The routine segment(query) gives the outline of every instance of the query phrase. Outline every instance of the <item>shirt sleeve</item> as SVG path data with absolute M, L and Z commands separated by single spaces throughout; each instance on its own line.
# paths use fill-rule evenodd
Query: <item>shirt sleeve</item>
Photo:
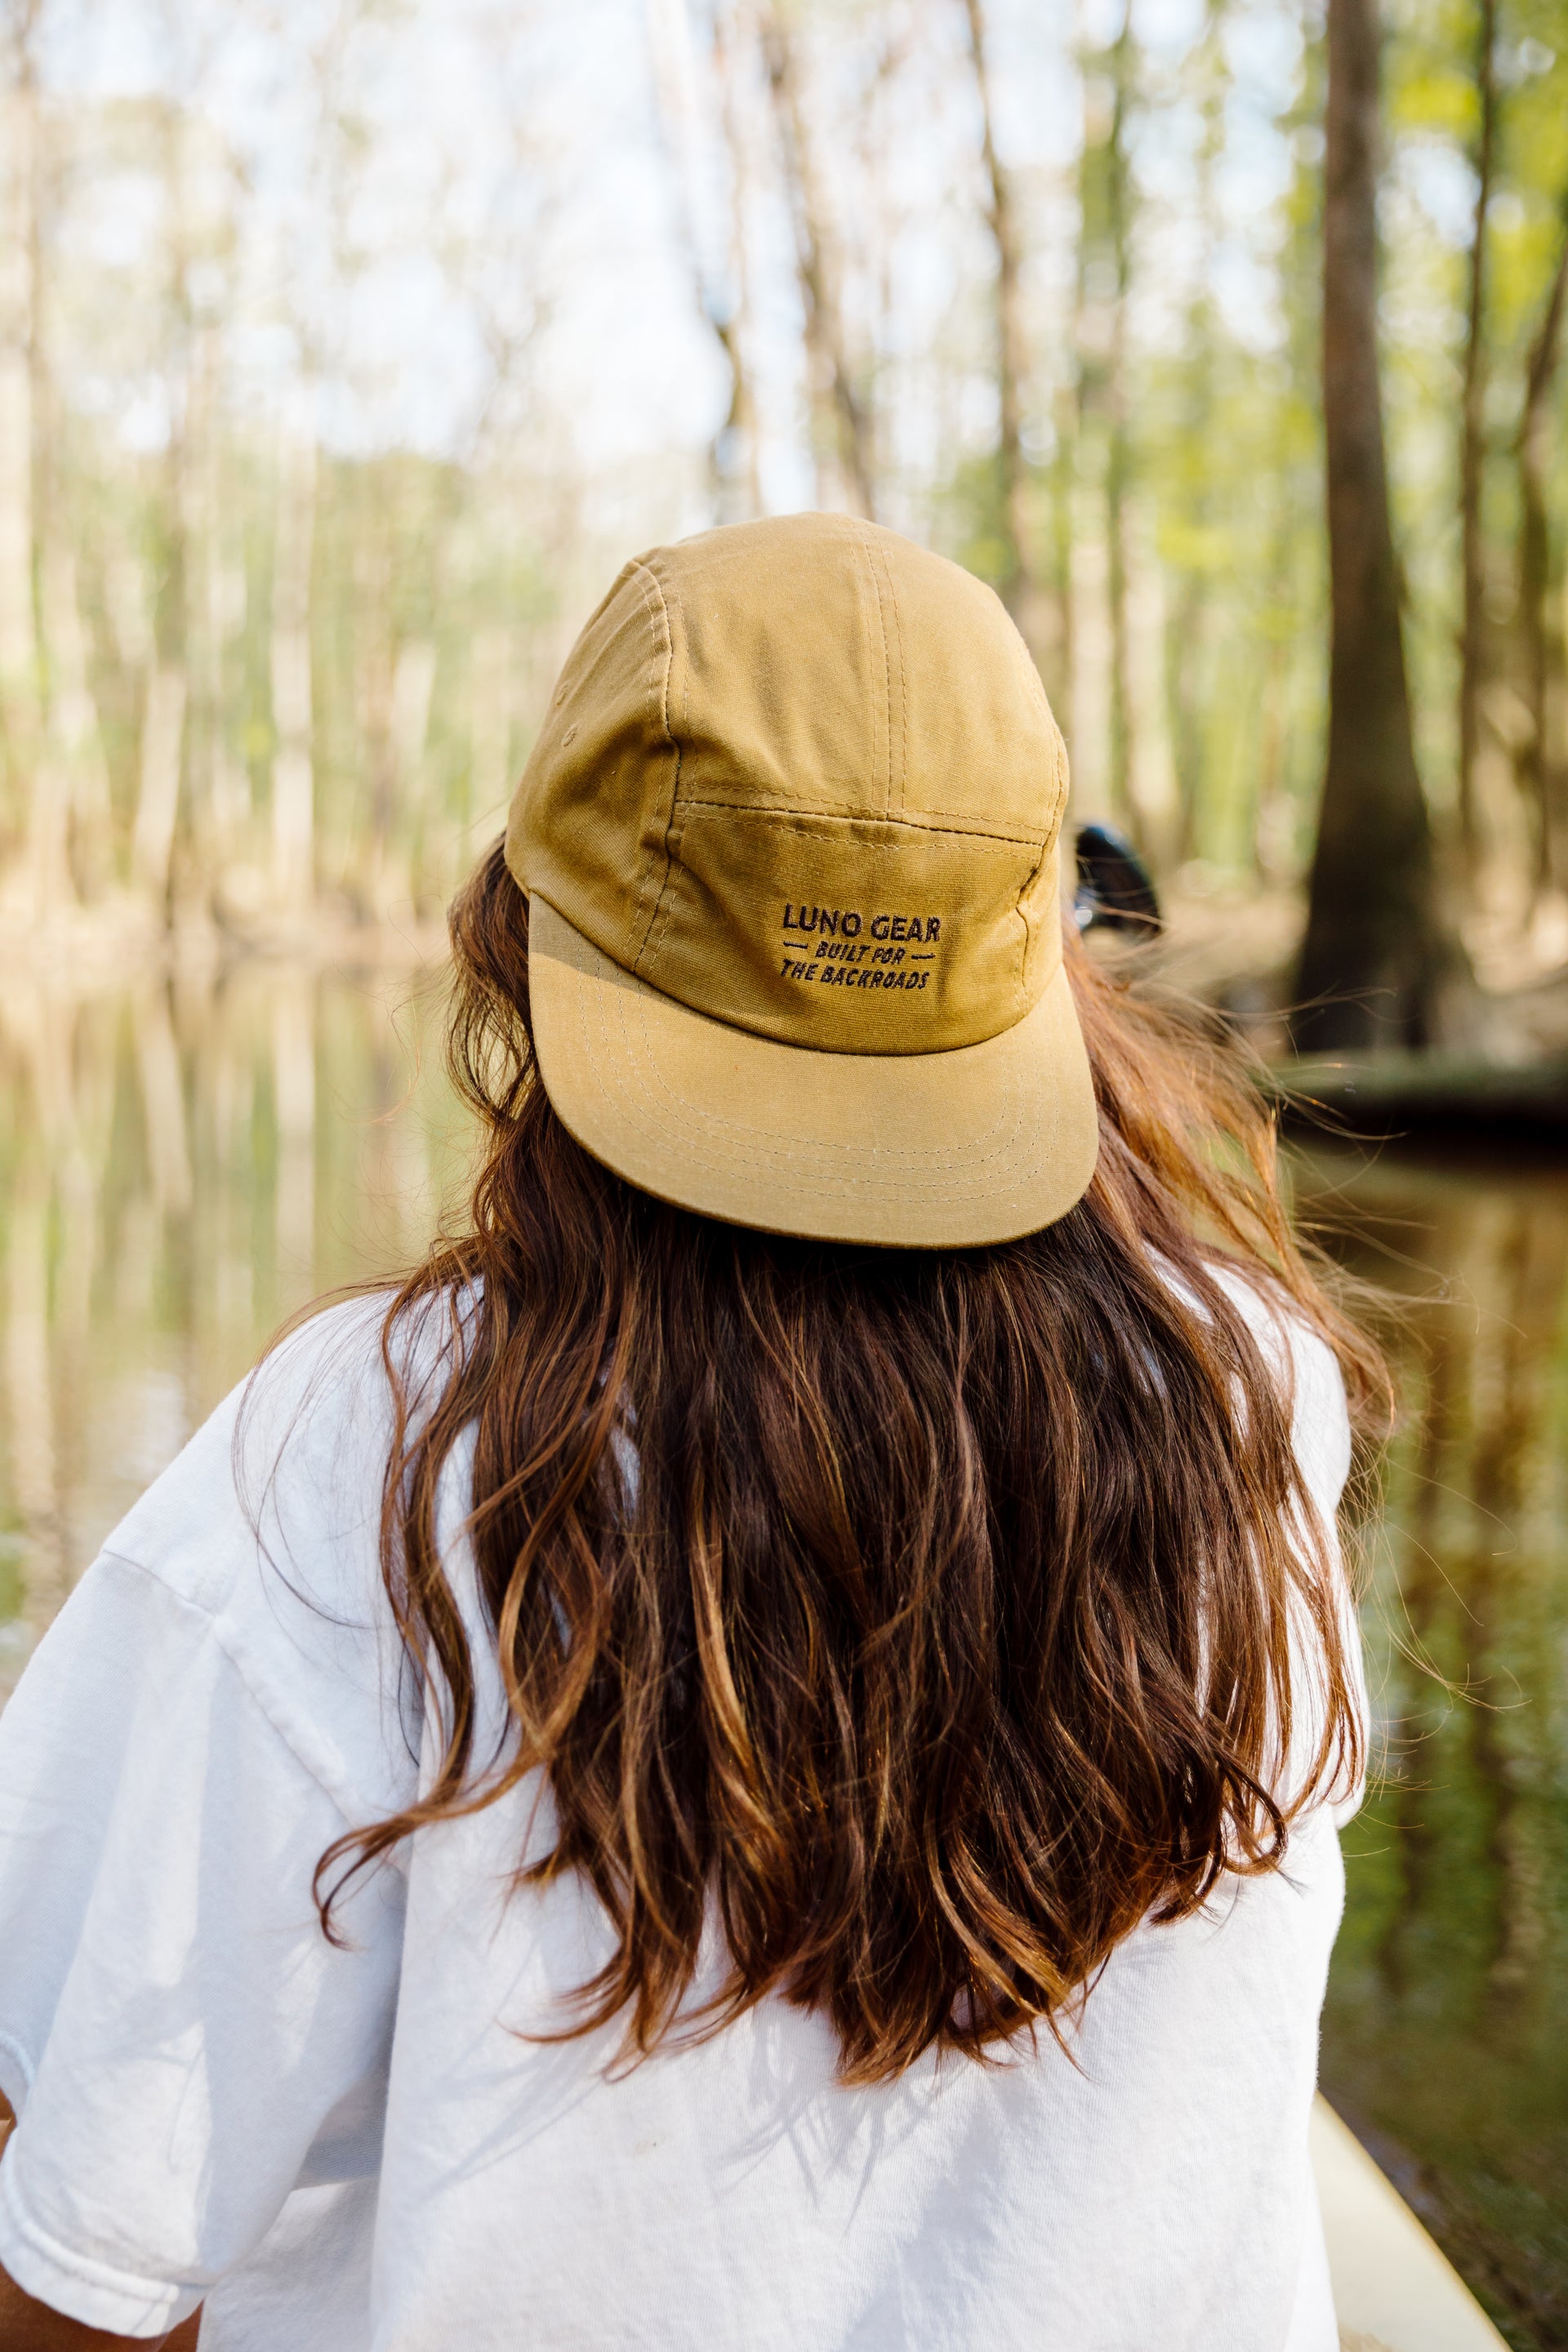
M 89 1571 L 36 1654 L 0 1723 L 0 2081 L 20 2117 L 0 2163 L 0 2263 L 28 2294 L 87 2326 L 154 2338 L 178 2322 L 262 2239 L 296 2182 L 374 2170 L 398 1977 L 404 1881 L 395 1870 L 365 1874 L 338 1912 L 345 1949 L 325 1939 L 311 1898 L 312 1872 L 324 1849 L 350 1825 L 226 1647 L 222 1622 L 132 1561 L 106 1555 Z
M 1330 1810 L 1338 1827 L 1356 1813 L 1364 1796 L 1365 1744 L 1370 1726 L 1359 1612 L 1339 1536 L 1338 1513 L 1352 1464 L 1352 1439 L 1343 1378 L 1332 1351 L 1319 1335 L 1298 1324 L 1291 1332 L 1293 1371 L 1292 1443 L 1304 1484 L 1318 1515 L 1327 1551 L 1343 1664 L 1351 1704 L 1363 1731 L 1363 1769 L 1352 1784 L 1342 1777 L 1331 1787 Z M 1326 1696 L 1321 1648 L 1316 1639 L 1303 1636 L 1295 1643 L 1293 1675 L 1298 1708 L 1290 1779 L 1299 1779 L 1309 1769 L 1323 1723 Z
M 1216 1276 L 1244 1315 L 1291 1403 L 1291 1444 L 1302 1486 L 1316 1515 L 1329 1582 L 1328 1601 L 1337 1615 L 1340 1650 L 1352 1711 L 1363 1728 L 1363 1762 L 1369 1718 L 1359 1612 L 1339 1536 L 1338 1515 L 1352 1457 L 1352 1438 L 1344 1382 L 1338 1360 L 1323 1338 L 1279 1297 L 1226 1267 Z M 1291 1806 L 1313 1776 L 1328 1708 L 1327 1660 L 1313 1615 L 1299 1594 L 1289 1610 L 1291 1721 L 1288 1744 L 1276 1739 L 1270 1780 L 1277 1801 Z M 1331 1766 L 1312 1803 L 1325 1802 L 1337 1827 L 1355 1813 L 1364 1794 L 1364 1770 L 1354 1778 Z M 1303 1553 L 1318 1548 L 1298 1518 L 1293 1536 Z

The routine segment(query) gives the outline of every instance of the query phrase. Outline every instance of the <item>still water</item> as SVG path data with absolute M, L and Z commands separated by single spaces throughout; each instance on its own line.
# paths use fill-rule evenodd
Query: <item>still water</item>
M 1347 1263 L 1398 1296 L 1394 1336 L 1405 1418 L 1365 1523 L 1366 1624 L 1384 1763 L 1384 1782 L 1348 1837 L 1350 1895 L 1324 2027 L 1324 2084 L 1442 2241 L 1517 2347 L 1568 2347 L 1568 1167 L 1308 1152 L 1294 1164 L 1299 1196 Z M 289 1312 L 322 1290 L 407 1264 L 460 1181 L 467 1141 L 440 1073 L 438 1000 L 420 978 L 249 968 L 226 979 L 77 996 L 6 982 L 0 999 L 0 1691 L 103 1537 Z
M 466 1140 L 441 1069 L 439 1006 L 427 976 L 333 973 L 249 965 L 225 982 L 145 988 L 79 999 L 6 982 L 0 990 L 0 1694 L 110 1527 L 249 1365 L 285 1318 L 321 1292 L 408 1265 L 425 1245 L 461 1163 Z
M 1568 1167 L 1523 1158 L 1384 1154 L 1352 1160 L 1304 1154 L 1297 1163 L 1299 1196 L 1351 1269 L 1394 1293 L 1399 1313 L 1387 1336 L 1401 1386 L 1403 1422 L 1364 1523 L 1365 1631 L 1384 1779 L 1346 1835 L 1348 1909 L 1335 1958 L 1323 2035 L 1323 2085 L 1418 2210 L 1516 2347 L 1568 2347 Z

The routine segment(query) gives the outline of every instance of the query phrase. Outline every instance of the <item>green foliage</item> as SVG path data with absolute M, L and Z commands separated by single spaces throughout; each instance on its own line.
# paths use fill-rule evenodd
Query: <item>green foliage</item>
M 1070 342 L 1047 335 L 1034 397 L 1042 436 L 1056 439 L 1049 496 L 1042 478 L 1033 567 L 1064 607 L 1062 636 L 1092 633 L 1114 415 L 1125 415 L 1127 504 L 1154 560 L 1164 707 L 1134 710 L 1135 725 L 1168 741 L 1180 817 L 1154 845 L 1166 858 L 1286 883 L 1302 876 L 1310 856 L 1325 739 L 1328 626 L 1320 382 L 1321 133 L 1325 66 L 1321 22 L 1307 16 L 1291 87 L 1273 110 L 1268 131 L 1288 161 L 1261 240 L 1268 279 L 1259 320 L 1220 292 L 1238 231 L 1221 194 L 1238 136 L 1234 9 L 1214 0 L 1188 53 L 1157 69 L 1115 43 L 1083 57 L 1085 136 L 1077 171 L 1076 325 Z M 1441 827 L 1453 805 L 1458 679 L 1459 398 L 1478 121 L 1476 0 L 1397 0 L 1386 9 L 1383 322 L 1384 410 L 1420 764 Z M 1489 709 L 1507 752 L 1519 506 L 1516 437 L 1525 368 L 1568 221 L 1568 23 L 1550 0 L 1507 0 L 1499 12 L 1499 151 L 1489 226 L 1485 355 L 1489 391 L 1483 515 L 1489 551 Z M 1150 281 L 1169 243 L 1170 216 L 1149 197 L 1139 160 L 1178 122 L 1191 161 L 1184 218 L 1200 257 L 1179 313 L 1158 304 Z M 953 467 L 939 502 L 945 544 L 989 577 L 999 564 L 994 476 L 981 455 Z M 1553 579 L 1561 583 L 1568 533 L 1568 363 L 1552 393 L 1551 532 Z M 1092 765 L 1094 718 L 1079 695 L 1075 760 Z M 1112 134 L 1119 91 L 1132 169 L 1121 188 Z M 1115 234 L 1119 202 L 1129 247 L 1129 288 L 1121 302 Z M 1071 514 L 1069 563 L 1051 535 L 1065 503 Z

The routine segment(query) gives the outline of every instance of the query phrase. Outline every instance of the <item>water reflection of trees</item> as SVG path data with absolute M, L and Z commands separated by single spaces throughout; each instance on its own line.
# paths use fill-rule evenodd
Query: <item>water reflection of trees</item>
M 1568 1733 L 1567 1177 L 1547 1168 L 1447 1168 L 1385 1156 L 1337 1193 L 1346 1171 L 1330 1160 L 1309 1169 L 1307 1183 L 1353 1267 L 1392 1288 L 1405 1309 L 1393 1333 L 1406 1417 L 1385 1473 L 1383 1519 L 1372 1528 L 1368 1631 L 1389 1776 L 1351 1839 L 1350 1895 L 1325 2034 L 1325 2074 L 1349 2110 L 1413 2158 L 1435 2224 L 1523 2344 L 1568 2342 Z
M 451 1111 L 441 1086 L 416 1066 L 428 1012 L 409 979 L 324 978 L 306 969 L 255 968 L 236 975 L 78 996 L 62 988 L 9 986 L 0 996 L 0 1235 L 4 1252 L 0 1477 L 0 1687 L 4 1686 L 114 1519 L 247 1363 L 278 1321 L 317 1291 L 403 1262 L 425 1242 L 451 1147 Z

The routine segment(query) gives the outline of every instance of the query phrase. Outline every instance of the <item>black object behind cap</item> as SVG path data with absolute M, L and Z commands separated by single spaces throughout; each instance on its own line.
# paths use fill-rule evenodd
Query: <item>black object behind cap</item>
M 1075 840 L 1078 882 L 1072 910 L 1080 932 L 1105 928 L 1152 939 L 1163 929 L 1163 918 L 1154 885 L 1141 857 L 1127 838 L 1109 826 L 1096 822 L 1080 826 Z

